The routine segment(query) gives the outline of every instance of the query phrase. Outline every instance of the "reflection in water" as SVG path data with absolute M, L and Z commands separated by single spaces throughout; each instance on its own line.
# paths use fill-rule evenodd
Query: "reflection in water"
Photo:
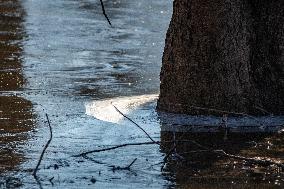
M 22 48 L 18 41 L 22 39 L 23 35 L 21 25 L 23 12 L 18 2 L 16 1 L 9 1 L 1 0 L 0 3 L 1 8 L 0 13 L 0 55 L 1 64 L 0 65 L 0 90 L 15 90 L 19 88 L 23 83 L 23 78 L 21 74 L 21 64 L 19 58 L 22 51 Z
M 0 92 L 19 90 L 24 83 L 24 79 L 21 70 L 21 58 L 22 48 L 21 41 L 23 37 L 23 30 L 22 26 L 23 16 L 24 13 L 20 5 L 20 1 L 12 0 L 0 0 Z M 0 173 L 13 169 L 23 161 L 24 157 L 18 146 L 27 139 L 27 135 L 33 124 L 32 120 L 33 116 L 31 111 L 32 103 L 20 97 L 14 96 L 0 96 L 0 97 Z
M 32 104 L 28 101 L 24 99 L 19 97 L 5 96 L 0 96 L 0 121 L 1 119 L 0 126 L 0 141 L 1 145 L 0 154 L 1 154 L 0 159 L 1 164 L 0 165 L 0 173 L 6 170 L 12 169 L 13 168 L 23 161 L 24 158 L 22 152 L 19 151 L 19 147 L 17 146 L 27 139 L 28 133 L 33 125 L 33 116 L 31 112 Z
M 214 189 L 221 188 L 274 188 L 278 185 L 284 185 L 283 177 L 284 175 L 278 167 L 272 166 L 263 167 L 251 163 L 230 158 L 226 158 L 220 155 L 209 152 L 202 147 L 207 147 L 211 149 L 217 150 L 221 149 L 228 153 L 248 157 L 260 157 L 274 160 L 275 161 L 284 161 L 284 153 L 283 149 L 284 145 L 283 138 L 283 134 L 247 133 L 231 133 L 228 135 L 226 140 L 224 140 L 224 133 L 203 133 L 169 132 L 161 132 L 161 138 L 162 144 L 168 149 L 161 149 L 164 151 L 171 149 L 173 145 L 165 142 L 166 141 L 176 140 L 176 153 L 180 155 L 185 159 L 179 159 L 171 158 L 168 163 L 164 172 L 165 176 L 170 180 L 174 181 L 179 188 L 210 188 Z M 193 143 L 184 140 L 189 140 L 194 141 Z M 203 146 L 198 146 L 199 143 Z

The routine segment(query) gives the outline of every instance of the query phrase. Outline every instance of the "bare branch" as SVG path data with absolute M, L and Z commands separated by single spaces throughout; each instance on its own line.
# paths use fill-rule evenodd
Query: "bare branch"
M 134 164 L 137 159 L 136 157 L 126 168 L 128 168 L 128 169 Z
M 121 114 L 121 115 L 127 119 L 135 125 L 146 134 L 149 139 L 153 142 L 158 144 L 159 145 L 160 145 L 159 142 L 156 142 L 144 129 L 130 118 L 121 112 L 116 106 L 112 104 L 116 111 Z
M 104 7 L 103 0 L 100 0 L 101 6 L 103 13 L 103 14 L 107 20 L 110 26 L 112 26 L 112 25 L 107 15 Z
M 113 171 L 118 170 L 130 170 L 130 167 L 134 164 L 137 159 L 136 157 L 129 165 L 124 167 L 116 166 L 113 165 L 111 166 Z
M 85 156 L 86 155 L 92 153 L 107 151 L 113 150 L 119 148 L 129 146 L 145 145 L 157 144 L 158 143 L 159 145 L 159 142 L 153 141 L 155 142 L 149 142 L 133 143 L 127 143 L 119 145 L 114 146 L 112 147 L 100 149 L 89 151 L 81 153 L 82 154 L 74 155 L 73 157 Z
M 248 162 L 249 162 L 263 166 L 266 166 L 275 165 L 283 169 L 284 169 L 284 165 L 283 163 L 279 163 L 268 159 L 261 159 L 251 158 L 235 155 L 229 154 L 227 153 L 223 150 L 214 150 L 211 152 L 213 152 L 220 155 L 231 158 L 240 160 L 244 160 Z
M 40 165 L 43 158 L 45 152 L 49 145 L 51 141 L 53 136 L 52 131 L 52 129 L 48 115 L 47 113 L 46 115 L 45 113 L 48 124 L 50 133 L 50 137 L 45 146 L 46 147 L 44 147 L 39 159 L 35 169 L 34 170 L 32 174 L 35 178 L 37 177 L 36 173 L 37 173 L 38 168 Z
M 283 163 L 279 163 L 268 159 L 259 159 L 241 156 L 234 155 L 226 153 L 224 150 L 220 149 L 216 150 L 208 148 L 209 147 L 204 146 L 193 140 L 178 140 L 175 142 L 179 142 L 190 143 L 194 144 L 203 150 L 200 150 L 185 152 L 180 153 L 180 155 L 192 153 L 196 153 L 209 152 L 226 157 L 235 159 L 242 160 L 263 166 L 275 165 L 279 167 L 284 168 L 284 164 Z M 156 141 L 158 142 L 151 142 L 131 143 L 127 143 L 119 145 L 118 145 L 112 147 L 95 150 L 89 151 L 76 155 L 72 156 L 74 157 L 78 157 L 80 156 L 84 157 L 88 154 L 93 153 L 106 151 L 113 150 L 119 148 L 128 146 L 147 145 L 156 144 L 160 144 L 160 142 Z M 176 147 L 176 145 L 174 145 L 168 152 L 164 158 L 163 162 L 162 163 L 161 161 L 162 165 L 161 169 L 162 171 L 169 157 L 174 151 Z M 122 167 L 116 167 L 115 170 L 120 169 L 126 169 L 127 167 L 121 168 Z M 174 141 L 164 141 L 167 143 L 171 143 Z M 128 166 L 129 167 L 137 160 L 135 160 Z M 114 167 L 116 166 L 111 166 Z

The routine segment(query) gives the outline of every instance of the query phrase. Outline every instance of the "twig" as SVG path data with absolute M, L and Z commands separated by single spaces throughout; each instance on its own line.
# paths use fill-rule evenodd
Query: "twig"
M 269 112 L 263 108 L 258 106 L 254 106 L 255 108 L 261 111 L 262 111 L 262 113 L 272 116 L 270 115 L 274 115 L 270 112 Z
M 208 150 L 209 150 L 208 148 L 200 144 L 193 140 L 174 140 L 174 142 L 175 142 L 173 147 L 171 148 L 163 159 L 163 162 L 161 162 L 162 166 L 161 165 L 161 170 L 162 172 L 164 168 L 170 155 L 176 150 L 176 142 L 192 143 L 198 146 L 203 149 Z
M 42 185 L 38 177 L 36 176 L 34 176 L 35 179 L 40 189 L 43 189 Z
M 134 164 L 137 159 L 136 157 L 129 165 L 125 167 L 115 166 L 111 166 L 113 171 L 118 170 L 130 170 L 130 167 Z
M 224 150 L 220 149 L 216 150 L 208 148 L 209 147 L 204 146 L 193 140 L 176 140 L 176 142 L 179 142 L 190 143 L 194 144 L 204 150 L 198 150 L 180 153 L 180 155 L 191 153 L 195 153 L 208 152 L 214 153 L 218 155 L 220 155 L 231 158 L 248 161 L 256 164 L 264 166 L 275 165 L 279 167 L 284 169 L 284 164 L 282 163 L 277 163 L 277 162 L 266 159 L 257 159 L 234 155 L 226 153 Z M 147 145 L 161 143 L 158 141 L 154 142 L 150 142 L 132 143 L 127 143 L 119 145 L 114 146 L 112 147 L 95 150 L 89 151 L 76 155 L 72 156 L 74 157 L 78 157 L 83 156 L 81 157 L 86 157 L 87 154 L 112 150 L 115 149 L 128 146 Z M 169 156 L 174 152 L 176 148 L 175 144 L 168 152 L 164 158 L 164 162 L 160 162 L 163 164 L 161 168 L 162 171 Z M 132 166 L 133 164 L 136 160 L 130 164 L 126 167 L 120 167 L 112 166 L 110 167 L 115 167 L 114 170 L 121 169 L 125 169 L 128 167 Z M 167 143 L 171 143 L 174 141 L 164 141 Z
M 218 113 L 225 114 L 238 115 L 252 117 L 251 115 L 244 113 L 229 111 L 221 110 L 213 108 L 209 108 L 194 106 L 191 105 L 189 106 L 188 107 L 201 110 L 205 110 Z
M 128 169 L 134 164 L 137 159 L 136 157 L 126 168 L 128 168 Z
M 107 15 L 104 7 L 103 0 L 100 0 L 101 7 L 103 12 L 103 14 L 107 20 L 110 26 L 112 26 L 112 25 Z
M 227 157 L 236 159 L 243 160 L 254 163 L 260 165 L 266 166 L 271 165 L 275 165 L 284 169 L 284 164 L 269 160 L 270 159 L 258 159 L 246 157 L 242 156 L 234 155 L 227 153 L 223 150 L 214 150 L 202 145 L 195 141 L 187 140 L 189 141 L 185 140 L 182 142 L 190 142 L 195 144 L 201 148 L 205 149 L 203 151 L 203 152 L 208 151 L 206 152 L 210 152 Z M 197 150 L 196 152 L 198 152 Z M 200 150 L 199 152 L 201 152 Z
M 265 127 L 265 125 L 256 118 L 254 116 L 241 112 L 226 111 L 213 108 L 209 108 L 194 106 L 190 105 L 192 106 L 188 106 L 188 107 L 193 108 L 199 110 L 205 110 L 218 113 L 231 115 L 244 116 L 249 117 L 255 120 L 263 127 Z
M 157 141 L 153 142 L 148 142 L 132 143 L 128 143 L 112 146 L 114 147 L 105 148 L 94 150 L 89 151 L 85 152 L 75 155 L 71 156 L 74 157 L 79 157 L 81 156 L 85 158 L 88 159 L 89 157 L 86 158 L 86 156 L 87 154 L 100 152 L 113 150 L 115 149 L 124 147 L 129 146 L 149 145 L 154 144 L 160 144 L 160 141 Z M 200 145 L 199 147 L 206 148 L 204 147 L 196 142 L 192 140 L 176 140 L 176 142 L 189 142 L 193 143 L 197 145 Z M 165 159 L 170 156 L 173 151 L 175 150 L 176 146 L 175 144 L 168 152 L 167 155 L 163 158 Z M 164 141 L 164 143 L 171 143 L 174 141 Z
M 82 157 L 95 163 L 100 164 L 107 164 L 100 161 L 98 161 L 90 157 L 85 154 L 86 155 L 82 155 Z
M 45 146 L 44 149 L 43 149 L 37 164 L 35 169 L 34 170 L 32 174 L 37 181 L 39 180 L 37 180 L 37 176 L 36 174 L 38 170 L 38 168 L 40 165 L 43 158 L 44 154 L 50 143 L 52 139 L 52 129 L 49 118 L 47 112 L 46 115 L 45 113 L 48 124 L 50 132 L 50 137 Z
M 128 166 L 124 167 L 117 166 L 113 165 L 109 165 L 107 166 L 112 167 L 113 171 L 116 170 L 130 170 L 130 168 L 134 163 L 137 159 L 136 157 Z M 106 165 L 109 164 L 104 162 L 98 161 L 86 155 L 82 155 L 82 157 L 93 162 L 98 164 L 102 164 Z
M 145 145 L 157 144 L 158 143 L 159 145 L 159 142 L 155 142 L 157 141 L 153 142 L 148 142 L 132 143 L 127 143 L 119 145 L 117 145 L 112 147 L 100 149 L 89 151 L 81 153 L 82 154 L 74 155 L 73 157 L 85 156 L 86 155 L 92 153 L 107 151 L 112 150 L 123 147 L 130 146 Z
M 121 115 L 127 119 L 135 125 L 146 134 L 149 139 L 153 142 L 159 145 L 160 145 L 160 143 L 155 141 L 144 129 L 130 118 L 121 112 L 116 106 L 112 104 L 116 111 L 121 114 Z
M 169 157 L 176 148 L 176 145 L 174 145 L 168 152 L 164 158 L 163 157 L 164 161 L 166 161 L 168 157 Z
M 176 147 L 176 135 L 175 128 L 174 126 L 173 135 L 174 148 L 175 154 L 177 152 Z
M 229 154 L 227 153 L 223 150 L 213 150 L 214 153 L 225 156 L 226 157 L 242 160 L 248 161 L 249 162 L 260 165 L 265 166 L 275 165 L 283 169 L 284 169 L 284 164 L 282 163 L 280 163 L 266 159 L 259 159 L 251 158 L 235 155 Z
M 174 144 L 172 148 L 171 148 L 163 159 L 162 166 L 161 167 L 161 171 L 163 171 L 164 167 L 165 166 L 169 156 L 171 155 L 176 148 L 176 144 Z
M 229 154 L 227 153 L 223 150 L 222 149 L 218 150 L 211 149 L 208 147 L 204 146 L 193 140 L 181 140 L 177 142 L 187 142 L 192 143 L 204 150 L 199 150 L 187 152 L 181 153 L 181 155 L 184 154 L 192 153 L 209 152 L 214 153 L 218 155 L 221 155 L 225 157 L 241 160 L 247 161 L 252 163 L 264 166 L 275 165 L 283 169 L 284 169 L 284 164 L 269 160 L 270 159 L 258 159 L 241 156 Z M 163 169 L 167 159 L 175 149 L 175 146 L 173 146 L 165 157 L 161 169 L 162 171 Z
M 225 152 L 224 150 L 220 149 L 217 150 L 211 149 L 200 144 L 195 141 L 182 141 L 185 142 L 191 142 L 197 145 L 202 148 L 204 149 L 202 150 L 198 150 L 181 153 L 182 154 L 197 153 L 204 152 L 208 152 L 215 153 L 215 154 L 230 158 L 247 161 L 252 163 L 264 166 L 275 165 L 281 168 L 284 168 L 284 164 L 282 163 L 280 163 L 266 159 L 258 159 L 241 156 L 230 154 Z
M 219 113 L 223 115 L 224 114 L 236 115 L 247 116 L 251 117 L 251 115 L 244 113 L 223 110 L 218 109 L 214 108 L 201 107 L 193 105 L 186 105 L 174 103 L 168 103 L 172 106 L 188 107 L 191 108 L 198 110 L 205 110 L 211 112 Z
M 168 103 L 172 106 L 188 107 L 193 109 L 200 110 L 205 110 L 205 111 L 218 113 L 223 115 L 224 114 L 240 116 L 248 117 L 253 119 L 259 123 L 261 127 L 264 127 L 265 129 L 265 125 L 254 116 L 251 115 L 243 112 L 238 112 L 222 110 L 214 108 L 201 107 L 193 105 L 184 105 L 180 104 Z
M 49 181 L 52 185 L 53 187 L 54 185 L 53 181 L 54 177 L 51 177 L 49 180 Z

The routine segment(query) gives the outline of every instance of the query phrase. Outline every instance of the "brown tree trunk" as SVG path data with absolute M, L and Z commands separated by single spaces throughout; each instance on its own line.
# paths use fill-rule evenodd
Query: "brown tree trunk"
M 166 38 L 161 75 L 160 95 L 157 108 L 163 111 L 191 114 L 208 114 L 209 112 L 193 107 L 203 107 L 259 115 L 265 111 L 277 114 L 284 114 L 284 79 L 283 75 L 284 55 L 284 0 L 278 0 L 206 0 L 174 0 L 174 10 Z

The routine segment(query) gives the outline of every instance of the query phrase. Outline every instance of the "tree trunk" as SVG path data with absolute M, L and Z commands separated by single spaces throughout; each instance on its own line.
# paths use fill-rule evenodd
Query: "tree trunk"
M 172 18 L 167 34 L 160 77 L 161 81 L 160 92 L 157 108 L 163 111 L 191 114 L 208 114 L 208 111 L 196 107 L 220 109 L 227 111 L 242 112 L 254 115 L 258 115 L 269 112 L 274 114 L 283 115 L 284 107 L 284 79 L 283 75 L 284 53 L 284 0 L 213 0 L 175 0 Z

